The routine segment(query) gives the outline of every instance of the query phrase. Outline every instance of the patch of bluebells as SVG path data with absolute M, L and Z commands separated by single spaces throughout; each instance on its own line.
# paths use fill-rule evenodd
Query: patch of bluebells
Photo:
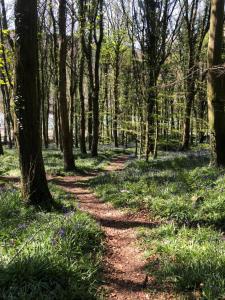
M 0 185 L 0 192 L 6 192 L 6 187 L 2 185 Z
M 18 229 L 22 230 L 27 228 L 27 226 L 24 222 L 24 224 L 20 224 L 18 225 Z
M 66 232 L 65 228 L 61 227 L 63 228 L 61 228 L 56 232 L 54 236 L 51 240 L 51 242 L 52 246 L 56 246 L 58 244 L 59 240 L 65 237 L 66 236 Z
M 76 211 L 74 210 L 70 211 L 66 211 L 64 215 L 66 219 L 67 218 L 71 218 L 73 215 L 74 217 L 74 215 Z
M 58 236 L 61 238 L 65 237 L 66 233 L 66 230 L 64 228 L 60 228 L 60 230 L 58 232 Z

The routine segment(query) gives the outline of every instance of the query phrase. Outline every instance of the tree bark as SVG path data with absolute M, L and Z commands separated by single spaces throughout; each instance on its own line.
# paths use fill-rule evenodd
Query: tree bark
M 115 54 L 116 56 L 115 61 L 114 80 L 114 117 L 113 128 L 114 140 L 114 144 L 116 148 L 119 147 L 118 138 L 118 123 L 119 105 L 119 82 L 120 64 L 120 52 L 119 54 L 120 49 L 116 49 Z M 120 44 L 118 47 L 120 48 Z
M 20 165 L 22 180 L 22 194 L 23 198 L 33 205 L 45 208 L 50 209 L 52 205 L 52 198 L 48 188 L 44 166 L 41 148 L 40 115 L 40 103 L 38 93 L 37 81 L 38 77 L 38 71 L 37 67 L 38 63 L 37 23 L 37 0 L 17 0 L 15 5 L 16 51 L 16 75 L 15 98 L 15 110 L 17 121 L 17 130 L 16 134 L 19 151 Z
M 66 3 L 64 0 L 60 0 L 59 5 L 59 24 L 60 46 L 60 51 L 59 74 L 59 108 L 61 125 L 62 133 L 62 141 L 64 160 L 64 167 L 65 171 L 70 171 L 75 169 L 74 159 L 73 152 L 73 146 L 70 133 L 69 122 L 68 108 L 67 97 L 67 81 L 66 66 L 67 48 L 66 25 Z
M 224 15 L 224 0 L 212 0 L 210 27 L 208 50 L 208 101 L 209 117 L 210 135 L 212 155 L 211 160 L 212 164 L 219 166 L 225 167 L 225 98 L 224 90 L 225 86 L 224 65 L 222 68 L 222 55 L 223 37 Z
M 86 128 L 85 110 L 85 106 L 84 89 L 84 56 L 82 52 L 82 54 L 80 63 L 80 67 L 79 84 L 80 104 L 81 109 L 80 110 L 81 115 L 80 124 L 80 150 L 82 154 L 87 154 L 86 147 L 86 138 L 85 134 Z
M 1 135 L 1 131 L 0 133 L 0 156 L 3 155 L 4 155 L 4 150 L 3 149 Z

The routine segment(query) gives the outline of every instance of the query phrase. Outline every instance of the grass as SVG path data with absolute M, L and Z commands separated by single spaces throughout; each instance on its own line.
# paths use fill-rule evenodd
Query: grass
M 222 227 L 225 223 L 225 213 L 222 208 L 225 206 L 225 174 L 224 170 L 220 170 L 209 166 L 209 159 L 207 153 L 203 152 L 203 154 L 194 153 L 187 155 L 177 153 L 168 155 L 168 157 L 162 156 L 157 160 L 147 163 L 144 161 L 134 161 L 129 164 L 126 169 L 118 174 L 105 174 L 92 180 L 92 186 L 99 197 L 106 201 L 112 202 L 115 206 L 138 210 L 143 209 L 147 210 L 156 217 L 167 220 L 174 220 L 176 223 L 190 225 L 205 224 L 214 225 Z
M 209 156 L 207 150 L 198 150 L 184 154 L 179 152 L 171 153 L 160 152 L 159 159 L 147 163 L 142 160 L 134 160 L 128 163 L 126 169 L 118 173 L 105 173 L 88 182 L 98 196 L 120 208 L 125 208 L 133 211 L 144 210 L 156 219 L 160 225 L 156 228 L 151 229 L 145 228 L 139 230 L 139 237 L 147 257 L 146 269 L 149 274 L 154 275 L 156 283 L 166 290 L 168 286 L 179 292 L 197 293 L 195 298 L 214 300 L 225 298 L 225 241 L 224 237 L 225 223 L 225 173 L 223 169 L 219 169 L 209 166 Z M 49 295 L 53 299 L 96 299 L 99 283 L 99 274 L 102 251 L 102 234 L 95 222 L 85 215 L 78 211 L 71 200 L 71 196 L 51 186 L 55 198 L 66 203 L 65 213 L 54 212 L 45 214 L 22 205 L 17 190 L 4 190 L 0 200 L 0 214 L 2 221 L 0 225 L 1 258 L 0 269 L 0 298 L 7 299 L 35 299 L 41 295 L 43 299 L 48 299 Z M 114 155 L 121 154 L 120 150 L 115 151 L 107 150 L 102 152 L 97 160 L 88 156 L 84 157 L 76 156 L 76 162 L 79 169 L 88 172 L 99 170 L 103 171 L 105 166 Z M 61 154 L 55 150 L 44 151 L 44 156 L 47 172 L 51 174 L 64 174 Z M 6 155 L 1 160 L 0 174 L 11 176 L 17 167 L 13 152 L 8 151 Z
M 0 227 L 0 299 L 8 299 L 97 299 L 98 290 L 100 281 L 101 260 L 103 249 L 103 235 L 98 225 L 89 217 L 85 214 L 78 211 L 71 196 L 52 186 L 50 186 L 55 199 L 64 205 L 64 212 L 56 212 L 46 213 L 38 211 L 31 207 L 27 207 L 21 200 L 17 190 L 2 190 L 0 196 L 0 216 L 1 220 Z
M 196 229 L 184 227 L 179 228 L 173 224 L 167 225 L 163 225 L 158 228 L 148 231 L 144 230 L 140 232 L 140 236 L 144 242 L 144 247 L 147 249 L 146 254 L 149 260 L 149 264 L 145 267 L 150 274 L 155 275 L 155 279 L 158 284 L 169 285 L 173 285 L 179 291 L 185 292 L 190 291 L 200 291 L 200 298 L 208 299 L 212 300 L 221 298 L 225 296 L 225 244 L 223 235 L 209 228 L 202 228 L 200 227 Z
M 92 158 L 90 154 L 82 155 L 75 151 L 75 158 L 77 170 L 83 172 L 101 171 L 108 164 L 111 159 L 117 155 L 122 154 L 127 152 L 121 148 L 116 149 L 112 149 L 107 147 L 101 147 L 99 152 L 99 156 L 96 158 Z M 64 176 L 70 174 L 63 171 L 63 157 L 62 153 L 58 150 L 54 148 L 45 150 L 43 150 L 43 154 L 45 165 L 46 170 L 47 174 Z M 4 156 L 0 156 L 0 176 L 9 176 L 16 177 L 20 176 L 18 157 L 17 151 L 15 149 L 11 150 L 7 149 L 6 148 Z
M 211 300 L 218 299 L 225 296 L 225 245 L 223 233 L 225 226 L 225 173 L 223 169 L 219 169 L 209 166 L 209 156 L 206 150 L 186 153 L 167 153 L 161 152 L 158 159 L 147 163 L 143 160 L 130 162 L 126 169 L 118 174 L 106 174 L 92 180 L 91 184 L 97 195 L 105 201 L 111 202 L 114 206 L 129 209 L 134 211 L 145 210 L 162 224 L 158 229 L 142 229 L 140 235 L 143 246 L 146 250 L 149 262 L 146 267 L 150 274 L 155 274 L 156 280 L 165 286 L 169 285 L 181 292 L 198 291 L 202 298 Z
M 64 209 L 60 211 L 42 212 L 26 205 L 20 198 L 20 193 L 6 177 L 16 177 L 20 176 L 17 150 L 5 150 L 5 155 L 0 157 L 0 176 L 2 176 L 0 184 L 0 299 L 58 299 L 68 299 L 72 300 L 89 299 L 98 299 L 102 297 L 99 288 L 101 281 L 101 265 L 103 250 L 103 234 L 96 222 L 88 216 L 77 209 L 75 199 L 69 194 L 57 188 L 53 184 L 49 184 L 54 199 Z M 83 156 L 75 153 L 77 171 L 84 173 L 103 170 L 113 157 L 124 152 L 123 150 L 105 148 L 101 150 L 98 158 L 93 158 L 89 155 Z M 53 149 L 43 151 L 46 170 L 48 174 L 64 176 L 70 174 L 64 172 L 62 152 Z

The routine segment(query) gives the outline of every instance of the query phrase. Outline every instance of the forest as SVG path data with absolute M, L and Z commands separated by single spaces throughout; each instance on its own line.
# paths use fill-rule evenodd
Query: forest
M 225 64 L 225 0 L 0 0 L 0 300 L 114 300 L 225 299 Z

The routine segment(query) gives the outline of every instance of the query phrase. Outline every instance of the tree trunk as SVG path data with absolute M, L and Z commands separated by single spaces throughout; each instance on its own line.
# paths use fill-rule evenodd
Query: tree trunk
M 99 131 L 99 95 L 100 87 L 99 72 L 100 66 L 101 50 L 103 39 L 104 34 L 103 15 L 103 0 L 99 0 L 99 17 L 98 22 L 95 23 L 94 33 L 94 37 L 96 46 L 95 60 L 94 77 L 95 85 L 94 83 L 93 100 L 93 135 L 91 152 L 93 157 L 99 156 L 98 155 Z M 99 37 L 97 41 L 97 32 L 99 29 Z
M 119 147 L 118 138 L 118 123 L 119 105 L 119 74 L 120 70 L 119 61 L 119 50 L 117 50 L 116 53 L 115 65 L 114 78 L 114 119 L 113 126 L 114 140 L 114 144 L 116 148 Z
M 188 150 L 190 141 L 190 129 L 191 117 L 192 107 L 195 97 L 195 88 L 196 76 L 195 61 L 194 57 L 195 57 L 194 51 L 191 46 L 190 48 L 189 59 L 189 68 L 187 82 L 187 90 L 186 101 L 185 114 L 184 123 L 183 138 L 181 150 L 186 151 L 184 150 Z
M 81 56 L 82 55 L 80 63 L 80 68 L 79 85 L 80 103 L 81 110 L 80 131 L 80 150 L 82 154 L 86 154 L 87 153 L 86 148 L 86 139 L 85 134 L 86 128 L 85 111 L 85 107 L 84 88 L 84 56 L 82 52 Z
M 3 155 L 4 155 L 4 153 L 2 144 L 1 135 L 1 131 L 0 133 L 0 156 Z
M 208 99 L 209 119 L 210 133 L 212 156 L 211 161 L 213 165 L 225 167 L 225 99 L 224 89 L 225 87 L 224 69 L 221 70 L 222 60 L 223 33 L 224 19 L 224 0 L 212 0 L 210 28 L 209 38 L 208 53 Z
M 157 94 L 155 90 L 156 86 L 154 78 L 154 74 L 150 74 L 149 89 L 150 91 L 148 96 L 147 109 L 147 126 L 146 131 L 147 129 L 147 136 L 146 157 L 146 161 L 150 160 L 149 159 L 150 153 L 153 157 L 154 154 L 155 142 L 154 136 L 155 132 L 155 123 L 154 112 L 157 96 Z
M 59 24 L 60 46 L 60 51 L 59 74 L 59 108 L 61 125 L 62 139 L 62 143 L 64 159 L 64 167 L 65 171 L 70 171 L 75 169 L 74 159 L 73 152 L 73 148 L 70 131 L 69 124 L 68 106 L 67 101 L 67 81 L 66 66 L 67 48 L 66 25 L 66 3 L 64 0 L 60 0 L 59 5 Z
M 37 81 L 38 77 L 38 71 L 37 67 L 38 63 L 37 25 L 37 0 L 17 0 L 15 5 L 16 51 L 16 76 L 15 99 L 15 110 L 17 122 L 17 131 L 16 133 L 19 152 L 21 173 L 22 177 L 22 192 L 23 198 L 33 205 L 45 208 L 50 209 L 52 204 L 52 198 L 48 188 L 44 166 L 41 148 L 40 115 L 40 103 L 38 93 Z

